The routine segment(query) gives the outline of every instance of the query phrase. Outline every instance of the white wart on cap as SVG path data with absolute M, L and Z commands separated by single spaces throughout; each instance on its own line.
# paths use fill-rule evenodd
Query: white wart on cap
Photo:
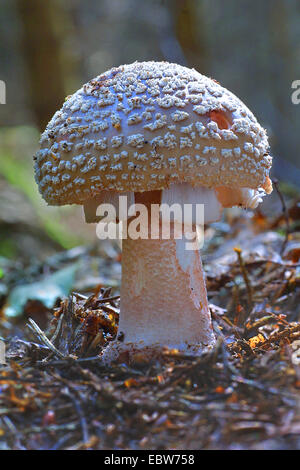
M 176 183 L 188 183 L 194 187 L 263 189 L 269 194 L 273 189 L 268 175 L 273 160 L 268 154 L 269 145 L 266 133 L 249 109 L 235 96 L 216 82 L 191 69 L 166 62 L 138 62 L 114 68 L 90 81 L 73 95 L 67 98 L 61 110 L 55 114 L 42 135 L 40 143 L 41 148 L 36 154 L 35 175 L 41 194 L 50 205 L 81 204 L 105 191 L 129 192 L 139 192 L 165 189 Z

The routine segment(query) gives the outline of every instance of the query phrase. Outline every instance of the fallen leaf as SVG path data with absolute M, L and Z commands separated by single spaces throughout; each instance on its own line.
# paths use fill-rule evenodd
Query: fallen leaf
M 4 309 L 4 313 L 6 317 L 17 317 L 22 315 L 26 304 L 30 300 L 38 300 L 49 309 L 53 307 L 57 299 L 67 296 L 74 284 L 75 276 L 78 267 L 78 263 L 71 264 L 72 265 L 62 269 L 46 277 L 40 281 L 14 287 L 8 297 L 6 305 Z

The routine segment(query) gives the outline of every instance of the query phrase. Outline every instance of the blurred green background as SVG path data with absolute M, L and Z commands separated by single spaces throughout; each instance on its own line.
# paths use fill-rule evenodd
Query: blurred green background
M 0 104 L 0 256 L 29 259 L 33 256 L 42 259 L 58 250 L 72 247 L 83 243 L 96 241 L 95 225 L 85 225 L 81 207 L 49 208 L 42 200 L 33 179 L 32 156 L 37 148 L 39 135 L 56 109 L 62 105 L 65 96 L 73 93 L 86 81 L 114 66 L 139 60 L 166 60 L 186 65 L 216 79 L 242 99 L 255 114 L 270 135 L 272 153 L 276 158 L 272 175 L 300 187 L 299 150 L 300 106 L 291 102 L 292 82 L 300 78 L 300 24 L 299 20 L 300 4 L 298 0 L 197 0 L 2 0 L 0 22 L 0 79 L 6 83 L 6 104 Z

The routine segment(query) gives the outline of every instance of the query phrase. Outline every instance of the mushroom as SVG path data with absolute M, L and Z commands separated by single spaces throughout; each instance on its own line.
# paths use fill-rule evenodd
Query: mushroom
M 50 205 L 83 204 L 87 222 L 97 222 L 96 207 L 106 201 L 118 207 L 119 194 L 127 196 L 129 203 L 143 204 L 149 209 L 155 204 L 205 204 L 205 224 L 218 220 L 224 207 L 240 206 L 253 209 L 260 203 L 264 194 L 273 191 L 269 176 L 272 160 L 268 153 L 269 144 L 266 133 L 249 109 L 234 95 L 215 81 L 185 67 L 165 62 L 137 62 L 114 68 L 90 81 L 66 100 L 62 108 L 53 116 L 40 140 L 41 149 L 36 153 L 35 175 L 41 194 Z M 174 217 L 169 239 L 163 239 L 161 232 L 156 238 L 134 239 L 129 236 L 123 240 L 121 300 L 118 339 L 110 343 L 102 355 L 106 363 L 126 357 L 130 360 L 141 349 L 149 355 L 154 354 L 165 346 L 198 354 L 215 343 L 208 303 L 204 275 L 199 250 L 186 250 L 186 244 L 193 234 L 197 221 L 192 214 L 189 227 L 180 239 L 175 236 L 175 225 L 182 222 Z M 159 222 L 160 233 L 166 220 L 161 214 Z

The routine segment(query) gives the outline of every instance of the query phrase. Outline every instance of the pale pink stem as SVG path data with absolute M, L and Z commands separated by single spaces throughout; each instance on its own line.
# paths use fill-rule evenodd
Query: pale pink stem
M 123 240 L 122 259 L 121 312 L 120 314 L 119 333 L 123 332 L 124 338 L 123 346 L 127 343 L 132 343 L 136 346 L 149 346 L 157 344 L 185 350 L 191 347 L 203 347 L 214 343 L 214 337 L 208 305 L 203 269 L 199 250 L 185 250 L 186 239 L 177 240 L 173 238 L 168 240 L 142 239 L 135 240 L 129 239 Z

